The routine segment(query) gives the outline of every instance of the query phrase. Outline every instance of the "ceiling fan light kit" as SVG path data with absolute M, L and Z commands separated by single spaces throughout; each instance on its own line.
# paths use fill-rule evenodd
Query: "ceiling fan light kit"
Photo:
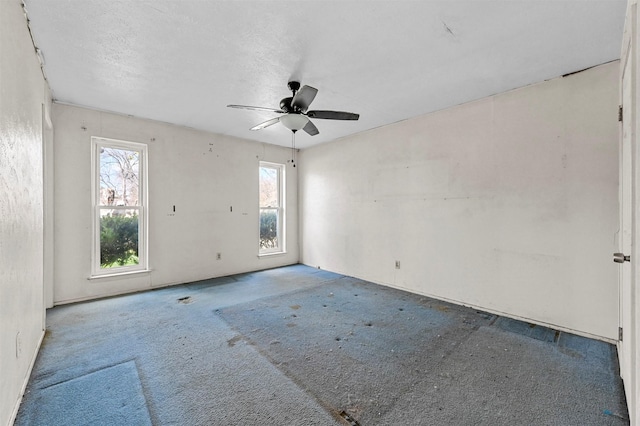
M 281 117 L 279 120 L 283 125 L 294 132 L 304 128 L 310 120 L 305 115 L 299 114 L 294 114 L 290 113 Z

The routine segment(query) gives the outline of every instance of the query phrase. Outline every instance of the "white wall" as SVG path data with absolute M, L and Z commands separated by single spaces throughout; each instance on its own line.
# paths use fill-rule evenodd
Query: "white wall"
M 301 261 L 306 264 L 426 295 L 593 336 L 616 339 L 618 326 L 617 269 L 612 261 L 618 220 L 618 128 L 618 61 L 578 73 L 391 125 L 305 150 L 300 154 Z M 395 269 L 395 260 L 401 261 L 401 269 Z
M 286 243 L 287 254 L 258 258 L 258 165 L 261 160 L 285 164 L 290 157 L 288 149 L 141 119 L 76 107 L 53 104 L 53 119 L 55 134 L 55 304 L 133 291 L 297 263 L 298 259 L 297 186 L 296 168 L 287 165 Z M 89 280 L 91 261 L 91 136 L 97 136 L 148 144 L 149 178 L 149 241 L 150 273 Z M 216 261 L 216 253 L 221 253 L 222 259 Z
M 48 97 L 48 88 L 44 81 L 29 33 L 20 0 L 1 0 L 0 5 L 0 260 L 0 425 L 7 425 L 12 422 L 29 375 L 44 330 L 43 271 L 43 198 L 42 111 Z

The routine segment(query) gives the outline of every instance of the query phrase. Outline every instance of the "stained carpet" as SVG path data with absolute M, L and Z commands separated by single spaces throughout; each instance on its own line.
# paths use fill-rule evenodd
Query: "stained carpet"
M 298 265 L 289 267 L 198 282 L 136 294 L 57 307 L 47 311 L 47 332 L 15 424 L 20 425 L 214 425 L 624 425 L 628 423 L 614 346 L 415 295 L 336 274 Z
M 608 425 L 627 424 L 626 411 L 617 370 L 615 348 L 609 344 L 442 302 L 346 277 L 342 277 L 320 287 L 221 309 L 217 313 L 299 386 L 311 394 L 324 406 L 344 412 L 363 425 L 515 425 Z

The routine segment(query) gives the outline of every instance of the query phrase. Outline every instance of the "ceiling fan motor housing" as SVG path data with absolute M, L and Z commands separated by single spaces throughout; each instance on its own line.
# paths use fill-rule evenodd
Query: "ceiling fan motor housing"
M 293 97 L 286 97 L 288 98 L 283 98 L 280 102 L 280 109 L 288 113 L 293 112 L 293 109 L 291 104 L 292 102 Z

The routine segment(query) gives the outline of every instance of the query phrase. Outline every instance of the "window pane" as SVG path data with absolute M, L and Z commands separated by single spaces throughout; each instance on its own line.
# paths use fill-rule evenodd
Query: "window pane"
M 278 242 L 278 209 L 261 209 L 260 214 L 260 249 L 267 249 L 279 247 Z
M 131 206 L 139 205 L 139 152 L 131 150 L 102 147 L 100 151 L 100 205 Z
M 279 207 L 278 192 L 279 188 L 278 181 L 278 169 L 269 167 L 260 167 L 259 171 L 260 179 L 260 207 Z
M 100 268 L 102 269 L 138 265 L 139 261 L 138 255 L 139 239 L 139 217 L 137 209 L 110 209 L 100 208 Z

